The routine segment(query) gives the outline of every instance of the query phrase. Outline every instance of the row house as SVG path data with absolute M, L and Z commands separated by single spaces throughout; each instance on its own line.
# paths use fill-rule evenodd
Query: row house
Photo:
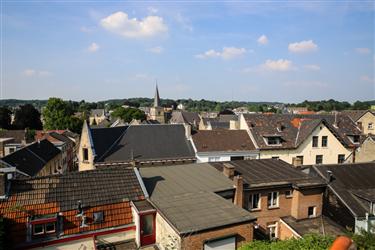
M 349 117 L 340 115 L 299 115 L 277 114 L 241 114 L 239 122 L 239 128 L 247 131 L 255 146 L 260 151 L 260 159 L 275 158 L 283 160 L 294 165 L 331 164 L 355 161 L 355 151 L 360 145 L 360 140 L 361 132 L 353 121 Z
M 298 170 L 288 163 L 275 159 L 265 159 L 261 160 L 236 161 L 225 163 L 210 163 L 231 180 L 239 176 L 243 178 L 243 207 L 257 218 L 254 235 L 258 239 L 276 239 L 299 238 L 306 234 L 317 233 L 325 233 L 334 236 L 340 235 L 344 233 L 344 229 L 325 216 L 322 216 L 323 200 L 323 195 L 326 185 L 324 181 L 317 177 L 312 177 Z M 327 231 L 322 232 L 323 224 Z
M 62 168 L 61 172 L 72 171 L 74 168 L 74 164 L 76 152 L 75 142 L 63 133 L 67 132 L 65 130 L 54 130 L 50 131 L 36 131 L 35 138 L 35 140 L 39 140 L 46 139 L 49 141 L 62 152 Z
M 81 136 L 80 147 L 78 154 L 80 171 L 94 169 L 99 166 L 137 163 L 139 165 L 152 165 L 177 164 L 187 162 L 195 162 L 196 158 L 190 140 L 190 128 L 185 129 L 184 125 L 177 124 L 175 125 L 170 124 L 150 125 L 134 125 L 109 128 L 92 128 L 86 123 L 84 123 Z
M 199 130 L 209 130 L 228 129 L 239 129 L 237 125 L 238 123 L 239 116 L 235 115 L 225 114 L 220 114 L 216 117 L 212 118 L 206 118 L 202 117 L 199 124 Z
M 342 113 L 350 117 L 358 126 L 361 129 L 362 133 L 366 135 L 371 134 L 375 134 L 375 111 L 371 110 L 352 110 L 348 111 L 343 111 Z
M 22 173 L 22 175 L 31 177 L 38 176 L 44 176 L 53 174 L 64 173 L 63 164 L 62 152 L 50 142 L 46 139 L 42 140 L 38 141 L 31 144 L 0 159 L 0 166 L 1 164 L 0 172 L 8 171 L 7 169 L 11 168 L 16 169 L 18 173 Z
M 199 130 L 192 133 L 192 143 L 194 150 L 196 154 L 197 162 L 209 162 L 228 161 L 252 159 L 257 159 L 259 155 L 258 151 L 255 147 L 246 131 L 247 130 Z
M 160 249 L 218 249 L 234 250 L 253 239 L 253 229 L 256 218 L 247 211 L 242 208 L 243 186 L 241 178 L 230 180 L 207 163 L 172 166 L 148 167 L 140 168 L 140 173 L 149 196 L 149 201 L 156 210 L 154 221 L 156 233 L 155 242 Z
M 348 230 L 359 234 L 363 230 L 368 232 L 375 233 L 375 162 L 369 162 L 367 163 L 358 163 L 334 165 L 325 165 L 313 166 L 307 169 L 310 171 L 310 175 L 321 177 L 327 184 L 327 191 L 324 196 L 324 204 L 323 213 L 328 216 Z
M 138 249 L 135 240 L 136 231 L 141 229 L 135 225 L 131 203 L 144 200 L 144 194 L 136 170 L 132 168 L 117 167 L 83 172 L 74 172 L 63 175 L 58 175 L 25 179 L 12 179 L 12 174 L 1 175 L 1 192 L 0 211 L 3 217 L 6 230 L 5 238 L 6 249 L 85 249 L 89 250 L 104 249 L 118 249 Z

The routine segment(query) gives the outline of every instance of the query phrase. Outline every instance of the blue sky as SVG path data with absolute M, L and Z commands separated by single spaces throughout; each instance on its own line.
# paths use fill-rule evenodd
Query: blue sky
M 345 3 L 333 1 L 245 1 L 163 1 L 159 2 L 119 1 L 21 1 L 2 1 L 2 98 L 43 99 L 54 96 L 66 99 L 95 101 L 116 98 L 141 97 L 153 97 L 156 78 L 162 98 L 185 98 L 219 100 L 267 101 L 298 102 L 305 100 L 337 99 L 350 101 L 375 99 L 374 1 L 354 1 Z

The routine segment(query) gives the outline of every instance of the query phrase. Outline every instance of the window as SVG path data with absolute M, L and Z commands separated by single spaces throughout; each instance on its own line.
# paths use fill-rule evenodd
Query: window
M 345 155 L 343 154 L 339 154 L 338 157 L 338 163 L 340 164 L 345 162 Z
M 33 235 L 40 235 L 44 234 L 44 224 L 35 224 L 33 227 Z
M 272 224 L 270 224 L 267 226 L 268 230 L 268 232 L 270 240 L 273 240 L 277 238 L 277 222 L 276 222 Z
M 250 196 L 249 205 L 249 209 L 252 210 L 256 210 L 260 209 L 260 197 L 261 197 L 259 193 L 255 194 L 251 194 Z
M 302 166 L 303 165 L 303 161 L 304 157 L 302 156 L 297 156 L 298 160 L 299 158 Z
M 231 156 L 230 159 L 231 161 L 240 160 L 244 160 L 244 156 Z
M 311 206 L 309 207 L 308 208 L 308 217 L 311 218 L 316 217 L 316 207 L 315 206 Z
M 93 222 L 96 223 L 100 223 L 104 221 L 104 212 L 102 211 L 98 212 L 94 212 L 93 215 Z
M 279 206 L 278 197 L 278 192 L 270 192 L 272 193 L 268 193 L 268 208 L 277 208 Z
M 318 147 L 318 136 L 313 136 L 312 141 L 312 147 Z
M 281 142 L 281 138 L 279 137 L 267 137 L 267 144 L 270 145 L 279 145 Z
M 272 159 L 277 159 L 278 161 L 279 157 L 280 156 L 272 156 Z
M 287 198 L 291 198 L 293 196 L 292 191 L 293 190 L 287 190 L 285 193 L 285 197 Z
M 368 124 L 368 129 L 371 130 L 373 129 L 373 123 L 371 122 L 369 123 Z
M 45 226 L 45 232 L 48 233 L 54 233 L 56 231 L 55 227 L 55 223 L 53 222 L 49 222 L 51 223 L 46 223 Z
M 208 160 L 208 162 L 216 162 L 220 161 L 220 157 L 209 157 Z
M 323 155 L 316 155 L 316 164 L 322 164 L 323 162 Z
M 359 143 L 360 141 L 360 136 L 358 135 L 351 135 L 353 136 L 348 136 L 350 140 L 354 143 Z
M 11 153 L 15 152 L 15 148 L 9 148 L 9 153 Z
M 83 161 L 88 161 L 88 149 L 86 148 L 81 149 L 83 150 Z
M 326 136 L 322 136 L 322 145 L 321 143 L 322 147 L 327 147 L 328 143 L 328 137 Z

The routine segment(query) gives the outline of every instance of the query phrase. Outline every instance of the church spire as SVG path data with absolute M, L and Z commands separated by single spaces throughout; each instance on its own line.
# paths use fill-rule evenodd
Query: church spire
M 160 107 L 160 99 L 159 95 L 158 86 L 156 82 L 156 89 L 154 99 L 154 107 Z

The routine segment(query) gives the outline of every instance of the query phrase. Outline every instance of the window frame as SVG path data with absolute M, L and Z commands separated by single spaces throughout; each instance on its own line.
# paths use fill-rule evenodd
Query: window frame
M 33 224 L 32 227 L 32 232 L 33 236 L 38 236 L 45 235 L 45 228 L 44 223 L 39 223 L 41 224 Z M 37 226 L 42 226 L 42 232 L 38 233 L 35 232 L 36 225 Z
M 316 155 L 315 159 L 315 163 L 316 165 L 323 164 L 323 155 Z M 320 163 L 318 163 L 318 157 L 322 159 L 321 160 Z
M 93 212 L 93 219 L 93 223 L 97 224 L 105 222 L 104 221 L 104 211 L 96 211 L 98 212 Z M 98 214 L 101 213 L 101 220 L 100 221 L 96 221 L 94 218 L 95 218 L 95 214 Z
M 345 161 L 345 156 L 347 155 L 343 154 L 338 154 L 338 164 L 343 164 Z M 340 156 L 344 157 L 342 158 L 344 159 L 340 159 Z
M 293 192 L 290 188 L 290 190 L 286 190 L 285 193 L 285 197 L 288 198 L 288 199 L 293 197 Z M 288 196 L 287 193 L 287 192 L 289 192 Z
M 277 146 L 281 145 L 281 137 L 277 136 L 270 136 L 266 137 L 266 144 L 270 146 Z M 270 143 L 270 141 L 273 141 L 273 143 Z
M 324 148 L 328 147 L 328 136 L 322 136 L 321 145 L 322 148 Z
M 82 159 L 83 162 L 88 162 L 89 158 L 89 155 L 88 148 L 84 147 L 82 149 L 82 156 L 83 154 Z M 88 157 L 85 157 L 86 156 Z
M 249 201 L 249 210 L 252 211 L 257 211 L 261 210 L 261 193 L 252 193 L 254 194 L 250 194 Z M 258 200 L 257 207 L 253 207 L 253 202 L 255 194 L 256 195 L 258 196 Z
M 312 147 L 314 148 L 318 148 L 319 144 L 319 136 L 313 136 L 312 139 Z
M 367 128 L 369 130 L 373 130 L 374 128 L 374 126 L 372 122 L 369 122 Z
M 279 208 L 279 192 L 277 191 L 272 191 L 274 192 L 269 192 L 267 195 L 267 205 L 268 209 L 269 209 Z M 276 199 L 275 205 L 273 205 L 273 204 Z M 276 198 L 275 199 L 274 194 L 276 194 Z M 271 194 L 271 198 L 270 200 L 270 196 Z
M 309 206 L 308 209 L 308 215 L 307 213 L 308 217 L 309 218 L 315 218 L 316 216 L 316 206 Z M 310 208 L 312 208 L 312 212 L 314 212 L 310 215 L 309 211 L 310 213 Z
M 269 237 L 270 240 L 274 240 L 278 238 L 278 224 L 279 223 L 275 222 L 271 224 L 268 224 L 267 226 Z M 272 227 L 274 230 L 274 237 L 272 237 L 271 230 Z

